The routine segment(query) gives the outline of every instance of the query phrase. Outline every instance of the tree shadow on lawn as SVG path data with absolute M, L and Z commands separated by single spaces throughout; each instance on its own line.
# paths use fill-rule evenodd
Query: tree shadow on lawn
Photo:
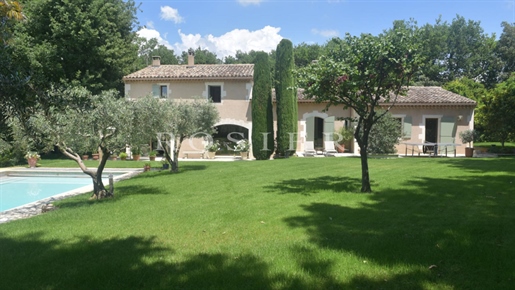
M 294 278 L 289 273 L 271 274 L 269 266 L 259 258 L 250 254 L 235 256 L 224 254 L 201 254 L 191 255 L 179 262 L 174 250 L 158 246 L 157 238 L 136 237 L 99 239 L 87 236 L 78 237 L 71 241 L 50 240 L 41 232 L 19 237 L 15 239 L 0 235 L 0 258 L 2 266 L 0 289 L 261 289 L 317 289 L 316 285 L 298 278 Z M 336 282 L 330 285 L 338 286 Z
M 361 185 L 361 180 L 354 178 L 335 176 L 320 176 L 320 177 L 305 179 L 295 179 L 283 180 L 264 187 L 269 192 L 278 192 L 282 194 L 297 194 L 309 196 L 320 191 L 331 191 L 336 193 L 343 192 L 359 192 Z
M 441 162 L 447 165 L 469 171 L 476 172 L 498 172 L 515 173 L 515 158 L 511 157 L 498 157 L 496 158 L 460 158 L 442 159 Z
M 86 207 L 91 206 L 96 204 L 105 203 L 115 202 L 127 196 L 134 195 L 149 195 L 168 194 L 171 193 L 157 186 L 129 185 L 124 184 L 120 185 L 115 184 L 114 189 L 114 198 L 108 198 L 97 200 L 93 199 L 93 200 L 90 199 L 92 192 L 87 193 L 73 199 L 63 199 L 56 203 L 59 208 L 69 208 Z
M 515 205 L 511 181 L 511 176 L 485 176 L 457 177 L 448 179 L 424 177 L 408 181 L 404 188 L 382 190 L 380 194 L 368 195 L 373 203 L 365 203 L 359 208 L 329 203 L 313 203 L 303 206 L 305 214 L 284 219 L 291 228 L 304 228 L 309 237 L 310 242 L 323 249 L 327 248 L 350 253 L 371 263 L 387 269 L 401 268 L 402 274 L 385 274 L 384 279 L 365 275 L 355 276 L 347 286 L 364 288 L 425 289 L 428 284 L 452 287 L 460 289 L 509 289 L 515 281 L 515 266 L 512 262 L 515 258 Z M 325 266 L 323 273 L 331 271 L 331 267 Z M 283 193 L 289 193 L 290 189 L 286 188 Z

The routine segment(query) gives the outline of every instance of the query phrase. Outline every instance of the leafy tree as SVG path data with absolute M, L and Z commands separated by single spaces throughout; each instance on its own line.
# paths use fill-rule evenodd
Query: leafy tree
M 215 53 L 213 53 L 206 49 L 201 49 L 201 47 L 199 47 L 194 51 L 195 53 L 195 64 L 220 64 L 223 62 L 219 59 L 218 59 Z M 187 64 L 188 62 L 188 53 L 187 51 L 183 51 L 180 58 L 179 59 L 181 64 Z
M 357 114 L 357 128 L 354 135 L 360 148 L 362 171 L 362 183 L 361 192 L 371 192 L 368 164 L 369 138 L 373 127 L 387 112 L 378 113 L 379 101 L 385 101 L 393 106 L 398 95 L 406 93 L 409 82 L 416 70 L 419 60 L 417 53 L 417 33 L 401 27 L 393 27 L 395 28 L 377 36 L 366 34 L 357 37 L 347 34 L 345 38 L 340 40 L 333 40 L 335 49 L 329 55 L 321 57 L 318 63 L 310 65 L 299 72 L 300 83 L 305 90 L 305 95 L 313 98 L 318 102 L 326 102 L 328 106 L 343 106 L 343 108 L 352 108 Z
M 108 191 L 105 187 L 102 180 L 102 174 L 111 151 L 126 145 L 129 127 L 126 125 L 131 123 L 132 111 L 127 109 L 126 100 L 118 98 L 116 91 L 107 91 L 97 95 L 93 95 L 84 88 L 75 87 L 56 92 L 69 102 L 65 109 L 61 107 L 51 107 L 47 112 L 40 111 L 28 120 L 38 132 L 50 151 L 55 145 L 67 157 L 75 161 L 84 173 L 91 177 L 94 185 L 94 198 L 102 198 L 112 196 L 112 192 Z M 97 151 L 103 153 L 97 169 L 88 168 L 81 159 L 80 155 L 86 152 Z M 87 98 L 90 102 L 88 106 L 74 106 L 75 100 Z
M 478 120 L 483 126 L 486 134 L 493 140 L 501 142 L 503 148 L 505 142 L 515 138 L 515 72 L 505 81 L 497 85 L 492 92 L 491 96 L 487 96 L 478 110 L 482 113 L 478 116 Z
M 271 91 L 272 86 L 271 84 L 270 69 L 268 55 L 264 52 L 258 52 L 255 59 L 254 74 L 254 82 L 252 102 L 252 149 L 254 157 L 258 160 L 269 160 L 274 148 L 273 116 L 273 111 Z
M 296 45 L 293 50 L 294 54 L 294 59 L 296 68 L 300 68 L 309 65 L 313 60 L 317 60 L 321 54 L 322 52 L 322 48 L 320 45 L 316 44 L 310 44 L 303 43 Z
M 471 78 L 477 78 L 481 73 L 480 68 L 474 65 L 482 61 L 482 56 L 479 52 L 485 49 L 485 42 L 488 38 L 481 27 L 479 22 L 470 20 L 466 21 L 462 16 L 457 15 L 450 25 L 447 40 L 447 56 L 446 61 L 447 69 L 445 73 L 448 82 L 464 76 Z M 482 52 L 484 53 L 489 54 L 488 52 Z
M 163 146 L 166 160 L 172 165 L 171 172 L 179 172 L 179 164 L 178 160 L 180 148 L 184 140 L 193 137 L 207 137 L 201 134 L 211 135 L 214 131 L 214 126 L 219 120 L 219 114 L 214 104 L 207 100 L 197 98 L 190 101 L 169 101 L 161 102 L 160 110 L 165 111 L 165 118 L 159 120 L 168 120 L 162 123 L 161 132 L 165 133 L 163 137 L 167 138 L 165 146 Z M 174 145 L 171 149 L 169 146 L 169 141 L 173 141 Z
M 482 100 L 487 93 L 487 89 L 485 89 L 484 85 L 479 82 L 473 80 L 469 78 L 463 77 L 464 78 L 457 79 L 447 83 L 443 87 L 443 88 L 450 91 L 466 97 L 479 102 Z
M 401 126 L 397 119 L 395 119 L 389 112 L 385 112 L 387 113 L 375 123 L 370 132 L 369 140 L 368 153 L 373 154 L 389 154 L 396 153 L 395 145 L 399 144 L 399 140 L 401 136 Z M 378 109 L 377 114 L 381 115 L 383 112 Z M 360 132 L 364 132 L 361 129 Z
M 36 74 L 45 79 L 47 84 L 68 83 L 83 86 L 96 94 L 103 90 L 116 89 L 123 93 L 122 77 L 130 72 L 137 57 L 138 48 L 135 41 L 136 7 L 133 0 L 79 0 L 75 1 L 55 0 L 35 0 L 26 2 L 24 7 L 27 19 L 16 33 L 16 49 L 18 53 L 27 56 L 29 62 L 28 66 Z
M 158 39 L 154 38 L 148 40 L 143 38 L 138 39 L 139 43 L 138 63 L 135 70 L 141 69 L 151 64 L 153 56 L 159 56 L 161 64 L 170 65 L 178 64 L 179 62 L 178 58 L 175 54 L 174 51 L 161 44 L 158 44 Z
M 294 90 L 294 81 L 293 76 L 294 62 L 292 41 L 284 39 L 278 44 L 276 52 L 275 75 L 275 88 L 277 107 L 277 153 L 282 156 L 288 156 L 292 151 L 295 152 L 296 148 L 295 136 L 291 134 L 296 134 L 297 130 L 297 101 L 296 90 Z
M 503 31 L 498 41 L 496 49 L 497 54 L 501 60 L 502 64 L 502 71 L 503 75 L 500 78 L 505 79 L 511 74 L 509 73 L 515 72 L 515 23 L 502 22 Z
M 0 43 L 5 43 L 10 39 L 10 35 L 12 31 L 13 24 L 17 21 L 22 21 L 25 17 L 22 11 L 22 8 L 18 1 L 4 0 L 0 0 Z
M 442 22 L 441 17 L 439 17 L 434 25 L 428 24 L 425 25 L 420 28 L 420 54 L 425 57 L 426 61 L 422 62 L 415 81 L 423 85 L 442 85 L 445 81 L 444 74 L 446 70 L 445 60 L 446 60 L 448 52 L 447 44 L 447 40 L 449 32 L 449 26 L 447 22 Z

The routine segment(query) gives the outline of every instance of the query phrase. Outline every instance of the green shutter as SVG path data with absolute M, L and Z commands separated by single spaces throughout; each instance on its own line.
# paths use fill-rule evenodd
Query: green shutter
M 324 119 L 324 140 L 327 141 L 333 141 L 334 127 L 335 117 L 333 116 Z
M 456 129 L 455 117 L 451 116 L 443 116 L 441 120 L 440 141 L 438 142 L 443 143 L 455 143 Z
M 406 139 L 411 139 L 412 122 L 412 118 L 411 116 L 407 116 L 405 117 L 404 118 L 404 123 L 402 124 L 403 128 L 403 138 Z
M 315 126 L 314 117 L 308 117 L 306 120 L 306 141 L 314 141 Z
M 160 86 L 156 84 L 152 85 L 152 91 L 153 97 L 159 97 L 160 95 Z

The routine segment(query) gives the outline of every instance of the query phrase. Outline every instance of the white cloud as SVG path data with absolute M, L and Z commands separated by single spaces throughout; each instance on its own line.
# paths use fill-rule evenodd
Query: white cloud
M 310 31 L 314 34 L 329 38 L 336 37 L 340 34 L 339 33 L 337 30 L 323 30 L 313 29 Z
M 154 29 L 143 28 L 137 32 L 138 36 L 148 39 L 155 38 L 158 40 L 158 43 L 164 45 L 170 49 L 172 49 L 173 48 L 167 40 L 162 37 L 161 38 L 160 32 Z
M 147 28 L 152 29 L 156 28 L 154 26 L 154 24 L 152 21 L 148 21 L 145 26 Z
M 174 46 L 177 53 L 188 50 L 188 48 L 195 48 L 200 47 L 216 54 L 218 58 L 222 59 L 230 55 L 234 56 L 237 50 L 245 52 L 252 50 L 269 52 L 274 49 L 283 37 L 279 35 L 280 28 L 269 26 L 265 26 L 262 30 L 251 31 L 244 29 L 236 29 L 219 36 L 214 36 L 210 34 L 206 36 L 202 36 L 199 34 L 184 34 L 180 29 L 178 32 L 181 39 L 181 43 L 175 43 Z
M 180 16 L 178 10 L 173 8 L 169 6 L 163 6 L 159 9 L 161 10 L 161 14 L 160 15 L 161 19 L 173 21 L 177 24 L 183 22 L 184 20 L 182 16 Z
M 262 0 L 238 0 L 239 3 L 244 6 L 253 5 L 258 5 L 262 2 L 264 1 Z

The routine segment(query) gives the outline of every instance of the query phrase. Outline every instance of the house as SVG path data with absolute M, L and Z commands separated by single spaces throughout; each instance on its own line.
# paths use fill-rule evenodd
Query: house
M 218 132 L 213 137 L 221 140 L 232 141 L 244 138 L 250 140 L 252 129 L 251 106 L 254 66 L 250 64 L 195 65 L 194 60 L 194 53 L 190 50 L 187 65 L 161 65 L 159 57 L 154 57 L 152 65 L 124 77 L 125 89 L 125 97 L 129 99 L 142 97 L 150 94 L 157 98 L 180 100 L 185 100 L 197 96 L 211 99 L 220 112 L 220 121 L 216 124 Z M 424 150 L 421 144 L 426 141 L 438 143 L 459 143 L 459 132 L 473 128 L 475 101 L 437 87 L 410 87 L 407 96 L 400 96 L 391 111 L 402 125 L 403 135 L 401 143 L 412 143 L 417 152 Z M 303 152 L 305 141 L 314 141 L 317 147 L 323 146 L 323 138 L 328 138 L 339 127 L 352 125 L 344 121 L 339 121 L 340 118 L 355 117 L 355 111 L 341 107 L 329 107 L 326 111 L 325 104 L 316 103 L 311 99 L 304 98 L 302 90 L 298 90 L 298 115 L 297 152 Z M 182 145 L 181 152 L 201 151 L 206 143 L 200 138 L 194 142 Z M 464 154 L 464 146 L 452 147 L 452 151 L 456 148 L 458 154 Z M 358 146 L 354 143 L 349 152 L 358 153 Z M 400 153 L 405 152 L 405 144 L 400 144 L 397 149 Z M 231 147 L 227 146 L 225 152 L 230 153 Z M 382 106 L 389 106 L 385 102 Z

